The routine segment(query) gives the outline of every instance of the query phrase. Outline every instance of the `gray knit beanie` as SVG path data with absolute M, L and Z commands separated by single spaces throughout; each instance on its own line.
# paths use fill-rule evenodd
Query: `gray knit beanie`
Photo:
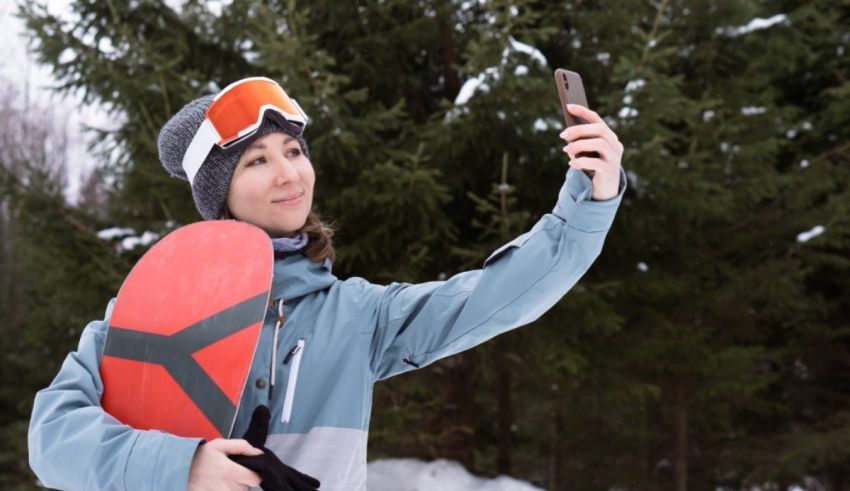
M 230 182 L 241 153 L 237 151 L 225 152 L 215 145 L 198 171 L 191 186 L 193 198 L 200 215 L 207 220 L 219 219 L 225 204 Z M 172 176 L 188 180 L 186 173 L 182 166 L 182 160 L 196 132 L 205 119 L 206 112 L 213 100 L 214 95 L 208 95 L 188 103 L 163 126 L 158 136 L 158 149 L 159 157 L 164 167 Z M 292 136 L 298 141 L 305 155 L 309 157 L 307 145 L 296 124 L 280 123 L 275 119 L 266 117 L 256 133 L 248 142 L 270 133 L 279 132 Z

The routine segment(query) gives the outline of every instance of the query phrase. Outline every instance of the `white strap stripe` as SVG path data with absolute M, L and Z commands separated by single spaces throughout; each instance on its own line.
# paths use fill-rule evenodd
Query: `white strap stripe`
M 220 140 L 220 136 L 215 129 L 209 119 L 205 119 L 196 133 L 185 153 L 182 162 L 182 166 L 190 183 L 194 184 L 194 178 L 215 144 Z

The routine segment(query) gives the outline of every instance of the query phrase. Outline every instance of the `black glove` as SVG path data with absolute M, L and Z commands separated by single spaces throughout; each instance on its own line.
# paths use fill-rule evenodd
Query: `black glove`
M 264 446 L 267 436 L 270 418 L 270 413 L 268 407 L 261 405 L 254 410 L 249 427 L 242 437 L 253 446 L 262 450 L 264 454 L 255 456 L 235 455 L 228 456 L 231 460 L 258 473 L 262 477 L 261 488 L 265 491 L 314 491 L 320 488 L 320 482 L 311 476 L 304 474 L 282 462 L 275 454 Z

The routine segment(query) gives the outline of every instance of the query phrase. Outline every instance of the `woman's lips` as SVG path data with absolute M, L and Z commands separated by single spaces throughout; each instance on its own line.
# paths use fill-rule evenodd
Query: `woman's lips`
M 272 201 L 273 204 L 288 205 L 294 205 L 300 203 L 303 197 L 304 193 L 303 191 L 298 193 L 291 195 L 278 199 Z

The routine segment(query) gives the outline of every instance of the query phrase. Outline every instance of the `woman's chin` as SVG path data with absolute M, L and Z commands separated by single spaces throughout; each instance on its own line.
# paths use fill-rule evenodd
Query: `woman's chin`
M 306 220 L 298 224 L 287 224 L 283 226 L 264 228 L 267 233 L 273 238 L 287 237 L 291 237 L 296 236 L 299 231 L 305 226 Z

